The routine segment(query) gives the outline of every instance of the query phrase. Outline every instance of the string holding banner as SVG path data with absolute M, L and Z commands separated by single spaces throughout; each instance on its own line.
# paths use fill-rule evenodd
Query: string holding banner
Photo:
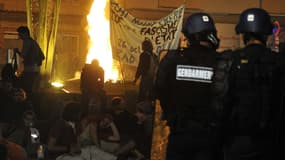
M 123 64 L 127 64 L 133 66 L 137 66 L 138 64 L 140 53 L 142 52 L 141 48 L 141 44 L 146 38 L 150 40 L 153 44 L 155 54 L 159 55 L 157 54 L 162 50 L 176 49 L 178 47 L 183 21 L 184 11 L 185 7 L 183 5 L 178 8 L 174 10 L 168 15 L 158 20 L 152 21 L 139 19 L 133 16 L 124 9 L 117 3 L 113 0 L 111 0 L 111 19 L 110 17 L 111 40 L 112 50 L 114 59 L 121 60 Z

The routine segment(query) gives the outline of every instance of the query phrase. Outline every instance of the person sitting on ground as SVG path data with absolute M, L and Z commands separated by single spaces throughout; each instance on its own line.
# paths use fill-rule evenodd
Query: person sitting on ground
M 62 118 L 57 121 L 51 128 L 49 133 L 48 142 L 48 150 L 49 158 L 55 158 L 62 154 L 67 153 L 81 153 L 80 148 L 77 139 L 78 138 L 77 133 L 76 125 L 75 125 L 79 120 L 80 112 L 80 107 L 78 103 L 70 102 L 72 103 L 69 103 L 65 106 L 62 114 Z
M 119 96 L 116 96 L 112 98 L 111 103 L 111 108 L 110 108 L 114 123 L 118 128 L 121 138 L 121 144 L 125 144 L 126 142 L 130 140 L 130 138 L 135 132 L 135 124 L 137 119 L 136 116 L 131 113 L 126 109 L 128 107 L 124 98 Z
M 99 144 L 101 149 L 107 152 L 114 153 L 119 149 L 120 145 L 120 135 L 116 125 L 115 124 L 111 115 L 112 114 L 104 113 L 103 114 L 99 121 L 98 132 Z
M 97 123 L 98 119 L 94 113 L 91 114 L 93 115 L 87 114 L 89 113 L 85 113 L 81 115 L 80 122 L 80 129 L 81 131 L 79 135 L 79 140 L 80 146 L 83 146 L 94 145 L 98 146 L 99 145 L 97 131 L 97 127 L 98 127 Z
M 19 145 L 15 143 L 11 142 L 3 137 L 2 134 L 2 132 L 5 132 L 5 128 L 1 127 L 0 128 L 0 145 L 2 149 L 0 152 L 0 154 L 4 154 L 2 155 L 0 155 L 0 157 L 2 156 L 7 158 L 9 160 L 28 160 L 28 158 L 27 154 L 23 148 Z
M 34 127 L 36 117 L 35 113 L 31 110 L 28 110 L 24 112 L 22 117 L 22 121 L 18 123 L 15 127 L 16 128 L 11 129 L 10 133 L 7 135 L 7 139 L 10 140 L 10 141 L 20 145 L 24 148 L 29 156 L 30 157 L 36 157 L 37 153 L 37 148 L 40 143 L 40 137 L 39 130 Z
M 151 101 L 145 100 L 147 101 L 143 101 L 136 104 L 136 111 L 135 115 L 136 115 L 138 119 L 137 124 L 136 133 L 134 139 L 136 147 L 136 148 L 146 159 L 150 158 L 150 154 L 152 141 L 153 128 L 154 120 L 154 106 Z
M 9 159 L 8 155 L 8 151 L 6 146 L 2 144 L 0 144 L 0 159 L 3 160 L 9 160 L 8 157 Z
M 13 85 L 11 86 L 18 87 L 19 85 L 19 80 L 17 76 L 16 77 L 16 72 L 12 65 L 13 64 L 9 64 L 9 63 L 3 66 L 5 67 L 2 68 L 1 75 L 1 79 L 2 77 L 1 81 L 3 82 L 10 83 Z
M 136 122 L 136 126 L 135 124 L 134 129 L 135 133 L 130 136 L 130 140 L 125 144 L 121 146 L 120 150 L 118 150 L 116 154 L 121 156 L 122 157 L 130 157 L 138 159 L 146 159 L 150 158 L 150 154 L 152 141 L 153 125 L 154 106 L 151 101 L 147 100 L 146 101 L 142 101 L 137 103 L 136 105 L 136 109 L 135 116 L 137 117 Z

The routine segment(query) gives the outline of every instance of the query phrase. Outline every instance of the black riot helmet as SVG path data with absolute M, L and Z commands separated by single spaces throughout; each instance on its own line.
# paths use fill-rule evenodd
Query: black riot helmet
M 271 18 L 267 11 L 263 10 L 265 9 L 257 8 L 249 8 L 251 9 L 247 9 L 241 13 L 239 23 L 237 24 L 235 29 L 237 34 L 242 33 L 254 33 L 262 35 L 268 35 L 272 34 L 273 24 L 271 21 Z
M 194 13 L 187 18 L 184 24 L 182 31 L 184 34 L 188 39 L 190 43 L 190 45 L 199 43 L 201 41 L 206 41 L 212 44 L 214 48 L 218 48 L 219 44 L 219 40 L 217 37 L 217 31 L 214 22 L 212 18 L 209 14 L 205 13 Z

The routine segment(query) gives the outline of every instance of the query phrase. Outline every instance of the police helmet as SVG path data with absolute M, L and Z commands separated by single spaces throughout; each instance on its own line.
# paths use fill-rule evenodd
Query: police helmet
M 195 13 L 188 17 L 184 25 L 183 29 L 183 33 L 186 35 L 197 33 L 204 31 L 209 31 L 216 32 L 216 27 L 215 27 L 213 19 L 208 14 L 204 13 Z
M 200 41 L 206 41 L 212 44 L 213 48 L 217 49 L 219 45 L 219 40 L 217 36 L 217 31 L 214 22 L 212 18 L 209 14 L 205 13 L 195 13 L 188 17 L 185 22 L 182 31 L 184 34 L 188 39 L 190 43 L 190 45 L 193 44 L 199 44 Z
M 248 33 L 253 32 L 251 33 L 256 33 L 264 35 L 268 35 L 272 33 L 273 25 L 271 21 L 271 18 L 267 11 L 263 10 L 265 9 L 257 8 L 249 8 L 251 9 L 247 9 L 241 13 L 239 23 L 237 24 L 235 29 L 237 34 L 242 33 Z
M 18 32 L 20 36 L 30 36 L 30 32 L 28 28 L 28 27 L 25 26 L 21 26 L 17 28 L 17 32 Z

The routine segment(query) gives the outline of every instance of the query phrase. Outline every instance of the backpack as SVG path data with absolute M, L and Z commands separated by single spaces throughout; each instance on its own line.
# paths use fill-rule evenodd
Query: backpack
M 256 134 L 256 133 L 269 127 L 270 111 L 272 107 L 273 78 L 273 58 L 271 57 L 272 53 L 261 54 L 261 55 L 254 58 L 247 55 L 242 51 L 236 54 L 235 63 L 233 63 L 233 76 L 234 86 L 232 90 L 233 92 L 233 104 L 232 113 L 231 117 L 232 125 L 242 133 Z
M 35 58 L 36 65 L 37 63 L 39 67 L 40 66 L 42 65 L 42 61 L 46 58 L 45 57 L 40 47 L 36 41 L 34 40 L 33 39 L 34 45 L 32 46 L 34 46 L 33 51 Z

